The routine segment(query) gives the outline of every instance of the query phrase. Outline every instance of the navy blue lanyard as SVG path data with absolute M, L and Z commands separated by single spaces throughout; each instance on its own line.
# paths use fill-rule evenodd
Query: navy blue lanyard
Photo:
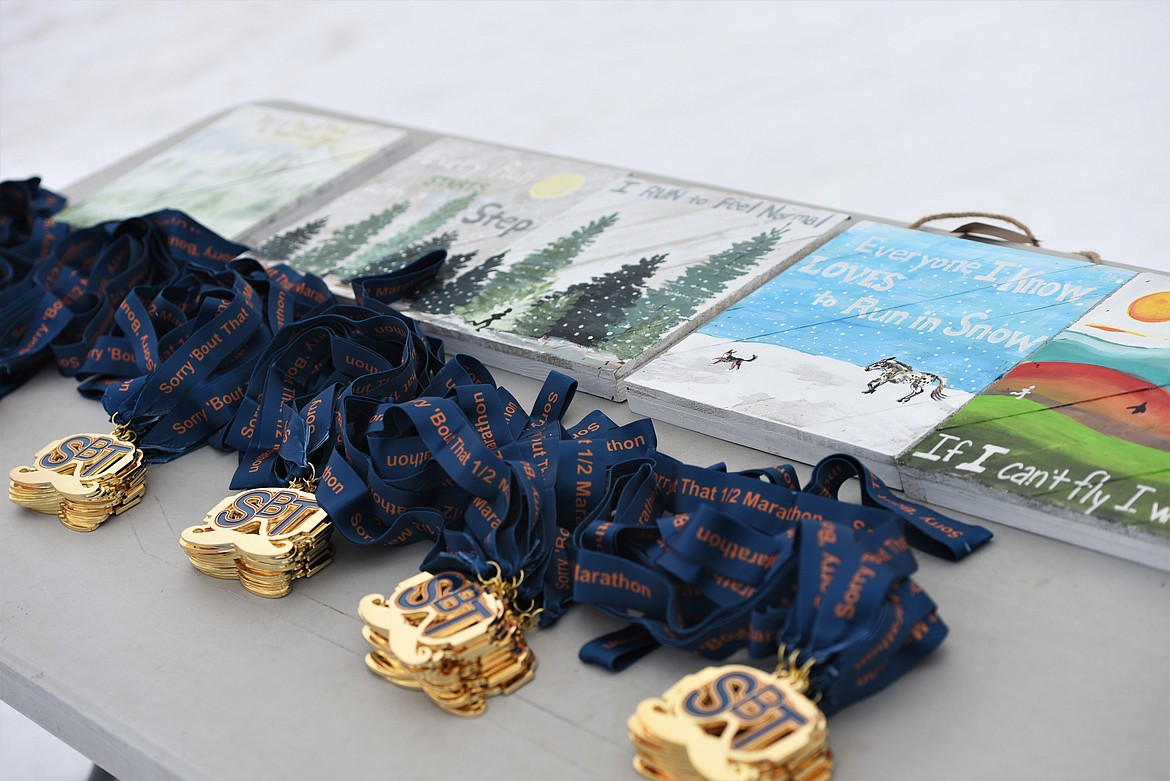
M 816 466 L 804 490 L 835 499 L 840 488 L 852 478 L 858 478 L 862 501 L 866 506 L 886 509 L 898 515 L 903 521 L 906 537 L 915 548 L 939 557 L 957 561 L 963 558 L 991 539 L 993 535 L 988 529 L 944 516 L 926 506 L 895 496 L 891 490 L 857 458 L 849 455 L 837 454 L 821 460 Z
M 195 315 L 181 326 L 181 342 L 175 338 L 174 349 L 165 352 L 151 316 L 136 296 L 125 299 L 115 318 L 130 342 L 140 374 L 107 387 L 102 397 L 103 406 L 113 419 L 128 426 L 136 434 L 136 443 L 150 462 L 166 462 L 204 444 L 229 421 L 252 368 L 252 363 L 269 337 L 259 296 L 239 275 L 227 270 L 209 279 L 202 289 Z
M 620 428 L 595 411 L 570 433 L 559 423 L 574 389 L 570 380 L 554 372 L 527 417 L 520 413 L 519 404 L 477 363 L 463 356 L 449 364 L 417 400 L 383 402 L 352 393 L 340 400 L 337 443 L 325 466 L 318 497 L 344 535 L 359 545 L 401 544 L 428 539 L 435 544 L 422 565 L 428 570 L 455 569 L 471 575 L 487 575 L 498 564 L 505 578 L 516 578 L 523 569 L 529 598 L 538 598 L 553 621 L 574 598 L 598 604 L 620 618 L 637 610 L 657 642 L 710 648 L 718 656 L 747 645 L 747 617 L 785 588 L 796 565 L 792 549 L 799 520 L 825 520 L 860 533 L 929 517 L 925 507 L 895 499 L 876 478 L 857 463 L 854 474 L 867 482 L 865 507 L 831 499 L 847 476 L 837 460 L 820 464 L 809 487 L 801 491 L 794 469 L 784 466 L 729 474 L 720 467 L 707 469 L 687 465 L 654 451 L 655 438 L 648 420 Z M 945 536 L 953 527 L 931 514 L 922 540 L 948 556 L 952 553 L 927 533 Z M 979 527 L 966 527 L 967 539 L 982 541 L 991 536 Z M 734 648 L 719 639 L 730 631 L 740 637 Z M 956 558 L 973 549 L 973 544 L 952 555 Z
M 576 382 L 553 371 L 528 415 L 510 393 L 496 385 L 488 370 L 472 358 L 457 356 L 436 375 L 430 386 L 415 400 L 381 403 L 354 394 L 342 400 L 339 443 L 323 471 L 317 497 L 344 536 L 359 545 L 402 544 L 427 539 L 434 543 L 422 566 L 432 572 L 451 568 L 475 576 L 490 576 L 498 565 L 503 578 L 520 581 L 519 595 L 544 607 L 539 620 L 547 625 L 563 614 L 571 595 L 572 584 L 567 545 L 573 529 L 603 497 L 607 468 L 621 459 L 648 451 L 656 442 L 649 420 L 622 427 L 594 412 L 569 432 L 561 421 L 575 393 Z
M 304 421 L 313 403 L 313 420 L 324 433 L 318 447 L 327 443 L 338 399 L 361 390 L 364 396 L 382 399 L 415 398 L 441 365 L 441 344 L 424 336 L 413 321 L 390 310 L 378 311 L 367 307 L 331 304 L 280 330 L 257 359 L 243 401 L 224 433 L 221 446 L 241 451 L 241 463 L 232 482 L 232 488 L 268 486 L 285 482 L 289 474 L 278 457 L 290 431 L 290 421 Z M 299 453 L 296 472 L 309 468 L 308 453 Z
M 41 187 L 39 177 L 21 181 L 0 181 L 0 292 L 5 290 L 23 278 L 35 263 L 47 257 L 56 243 L 68 232 L 67 224 L 55 221 L 51 218 L 65 206 L 65 199 L 60 195 Z
M 36 301 L 34 306 L 18 314 L 22 324 L 8 328 L 6 340 L 0 347 L 0 373 L 17 385 L 48 360 L 54 360 L 62 373 L 68 376 L 79 374 L 97 340 L 112 330 L 119 307 L 133 288 L 145 285 L 166 285 L 191 267 L 223 269 L 225 261 L 246 249 L 240 245 L 226 241 L 179 212 L 166 210 L 142 217 L 72 231 L 53 244 L 50 253 L 36 262 L 18 286 L 20 294 Z
M 35 314 L 49 305 L 42 300 L 42 287 L 29 277 L 32 269 L 50 257 L 55 247 L 68 234 L 68 226 L 51 218 L 64 206 L 65 198 L 40 187 L 40 179 L 35 178 L 24 181 L 7 181 L 0 183 L 0 399 L 23 383 L 45 359 L 27 358 L 19 351 L 26 346 Z
M 942 642 L 948 632 L 930 597 L 909 577 L 918 567 L 896 519 L 864 533 L 811 520 L 800 522 L 794 593 L 752 624 L 757 635 L 768 635 L 775 625 L 777 643 L 789 652 L 793 667 L 806 667 L 812 692 L 820 696 L 818 703 L 826 716 L 889 685 Z
M 232 488 L 269 486 L 313 478 L 329 452 L 343 399 L 356 395 L 378 401 L 413 399 L 431 383 L 443 365 L 441 340 L 427 337 L 415 321 L 391 308 L 390 303 L 423 287 L 441 268 L 447 254 L 441 250 L 427 254 L 397 272 L 354 280 L 355 305 L 341 304 L 317 286 L 321 281 L 310 274 L 303 278 L 285 265 L 258 272 L 269 277 L 269 322 L 276 332 L 256 361 L 231 421 L 214 444 L 240 452 L 240 464 L 232 480 Z
M 660 644 L 691 649 L 710 658 L 723 658 L 745 647 L 756 657 L 775 655 L 779 643 L 816 657 L 820 665 L 831 656 L 821 635 L 807 636 L 789 626 L 787 638 L 781 630 L 793 604 L 802 606 L 801 616 L 816 615 L 822 599 L 809 588 L 828 583 L 841 566 L 868 566 L 888 579 L 879 604 L 887 617 L 901 613 L 899 627 L 926 637 L 924 627 L 933 626 L 936 641 L 945 633 L 927 597 L 906 577 L 915 566 L 903 530 L 925 537 L 927 548 L 953 559 L 952 548 L 938 545 L 912 521 L 929 517 L 927 528 L 947 537 L 955 528 L 964 531 L 968 540 L 987 541 L 991 533 L 941 517 L 914 503 L 898 500 L 854 459 L 832 456 L 817 466 L 807 489 L 800 491 L 791 470 L 749 471 L 737 474 L 685 465 L 660 453 L 614 467 L 603 503 L 577 530 L 573 540 L 574 600 L 592 603 L 613 617 L 633 622 L 629 628 L 595 640 L 582 649 L 582 659 L 620 670 Z M 866 481 L 872 496 L 863 507 L 829 499 L 847 477 L 845 466 Z M 890 679 L 885 677 L 910 665 L 902 660 L 870 673 L 858 690 L 874 691 Z M 815 547 L 841 548 L 814 567 L 807 558 Z M 880 625 L 879 611 L 860 606 Z M 845 702 L 853 695 L 841 691 L 835 695 Z M 927 652 L 927 645 L 915 645 L 915 654 Z M 915 658 L 909 650 L 900 660 Z

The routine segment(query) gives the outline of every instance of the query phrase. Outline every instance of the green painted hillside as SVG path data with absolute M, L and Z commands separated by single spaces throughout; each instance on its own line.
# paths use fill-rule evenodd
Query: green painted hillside
M 1003 395 L 983 395 L 974 399 L 939 428 L 941 432 L 973 441 L 974 445 L 968 452 L 976 456 L 984 443 L 1011 449 L 1008 455 L 997 455 L 983 463 L 988 469 L 980 474 L 953 470 L 964 459 L 953 459 L 950 464 L 906 456 L 903 460 L 914 467 L 932 471 L 946 471 L 994 487 L 1045 500 L 1083 512 L 1089 506 L 1078 501 L 1089 491 L 1085 488 L 1070 499 L 1076 481 L 1099 469 L 1107 471 L 1111 478 L 1101 491 L 1110 495 L 1094 515 L 1170 536 L 1170 475 L 1170 452 L 1135 444 L 1104 435 L 1034 401 Z M 1138 512 L 1129 513 L 1116 509 L 1139 491 L 1139 485 L 1154 487 L 1130 506 Z M 920 451 L 934 442 L 930 437 L 913 450 Z M 1153 513 L 1166 518 L 1166 523 L 1151 519 Z M 1054 480 L 1066 470 L 1069 481 Z

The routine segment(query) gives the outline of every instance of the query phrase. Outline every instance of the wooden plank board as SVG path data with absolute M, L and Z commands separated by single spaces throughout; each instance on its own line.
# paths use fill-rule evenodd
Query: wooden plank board
M 624 380 L 632 371 L 838 229 L 848 217 L 831 211 L 646 178 L 625 177 L 512 243 L 498 267 L 468 292 L 467 301 L 449 312 L 429 313 L 421 306 L 408 310 L 454 344 L 504 368 L 522 372 L 534 365 L 542 375 L 551 366 L 580 377 L 582 390 L 615 399 L 624 399 Z
M 56 217 L 78 227 L 166 208 L 183 210 L 213 230 L 228 237 L 245 237 L 280 219 L 284 213 L 305 201 L 320 197 L 358 171 L 385 164 L 407 149 L 409 138 L 404 130 L 377 124 L 264 105 L 244 105 L 178 139 L 103 182 L 102 187 L 71 204 Z
M 814 461 L 833 452 L 855 453 L 895 487 L 899 481 L 893 459 L 980 391 L 1132 276 L 1131 272 L 1075 260 L 866 221 L 850 227 L 636 373 L 629 381 L 631 407 L 670 422 L 683 419 L 712 435 L 738 439 L 746 444 Z
M 996 506 L 995 518 L 1009 524 L 1170 570 L 1170 276 L 1142 272 L 992 385 L 898 458 L 903 483 L 911 494 L 948 507 Z
M 258 243 L 256 255 L 269 262 L 284 262 L 296 270 L 321 275 L 337 295 L 352 296 L 349 279 L 395 270 L 414 257 L 436 248 L 449 249 L 451 256 L 443 274 L 425 300 L 417 302 L 415 309 L 445 311 L 466 300 L 460 293 L 470 281 L 462 279 L 490 273 L 499 261 L 492 258 L 505 250 L 519 238 L 620 177 L 619 170 L 494 145 L 457 139 L 439 139 L 397 164 L 315 210 L 304 219 Z

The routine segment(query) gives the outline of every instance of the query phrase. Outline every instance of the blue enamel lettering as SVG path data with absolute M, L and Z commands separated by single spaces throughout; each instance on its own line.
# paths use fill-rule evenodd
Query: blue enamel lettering
M 215 525 L 227 528 L 240 528 L 256 522 L 268 522 L 265 534 L 269 536 L 276 536 L 292 529 L 295 525 L 317 509 L 318 505 L 314 499 L 290 490 L 273 491 L 261 489 L 244 492 L 237 496 L 232 505 L 217 516 L 214 521 Z
M 807 724 L 807 719 L 791 708 L 781 690 L 770 684 L 761 686 L 758 680 L 746 673 L 732 672 L 720 677 L 709 686 L 690 693 L 683 702 L 685 713 L 699 720 L 709 720 L 724 714 L 732 715 L 749 728 L 739 727 L 731 744 L 733 749 L 743 749 L 779 731 L 787 732 Z
M 80 466 L 75 475 L 80 478 L 91 477 L 99 473 L 114 460 L 133 451 L 133 447 L 105 436 L 91 437 L 84 434 L 78 434 L 67 439 L 58 446 L 38 460 L 39 467 L 63 473 L 71 467 Z
M 405 610 L 429 608 L 441 617 L 427 626 L 424 635 L 441 636 L 451 629 L 453 624 L 462 624 L 468 620 L 487 619 L 492 618 L 492 612 L 485 600 L 483 590 L 476 584 L 455 573 L 441 573 L 425 583 L 400 595 L 395 602 L 398 607 Z

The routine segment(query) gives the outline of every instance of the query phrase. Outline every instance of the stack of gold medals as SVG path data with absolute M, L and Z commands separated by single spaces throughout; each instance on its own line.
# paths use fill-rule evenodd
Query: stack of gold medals
M 680 680 L 660 697 L 642 701 L 628 721 L 629 735 L 637 750 L 633 765 L 640 774 L 653 779 L 707 779 L 711 781 L 819 781 L 830 778 L 833 762 L 827 743 L 826 717 L 805 694 L 811 663 L 797 669 L 793 654 L 777 673 L 768 673 L 749 666 L 733 665 L 710 667 Z
M 378 594 L 367 595 L 359 604 L 359 616 L 365 624 L 362 634 L 374 650 L 365 657 L 367 667 L 385 680 L 406 688 L 421 690 L 444 710 L 462 716 L 476 716 L 486 712 L 486 697 L 513 692 L 533 677 L 536 659 L 526 643 L 523 632 L 532 625 L 536 612 L 516 613 L 508 606 L 514 603 L 518 581 L 504 581 L 497 567 L 496 577 L 477 583 L 456 572 L 422 573 L 401 582 L 388 600 Z
M 76 531 L 91 532 L 113 515 L 119 514 L 139 503 L 145 493 L 146 469 L 143 453 L 132 442 L 133 436 L 129 429 L 116 425 L 113 434 L 77 434 L 51 442 L 35 454 L 35 466 L 17 466 L 10 471 L 9 497 L 14 503 L 39 512 L 56 515 L 65 526 Z
M 182 531 L 180 544 L 194 566 L 208 576 L 226 579 L 238 578 L 246 589 L 257 595 L 270 598 L 282 597 L 290 592 L 293 579 L 311 576 L 332 561 L 331 522 L 324 510 L 318 506 L 311 481 L 295 481 L 287 488 L 263 488 L 251 489 L 224 499 L 209 511 L 201 524 Z

